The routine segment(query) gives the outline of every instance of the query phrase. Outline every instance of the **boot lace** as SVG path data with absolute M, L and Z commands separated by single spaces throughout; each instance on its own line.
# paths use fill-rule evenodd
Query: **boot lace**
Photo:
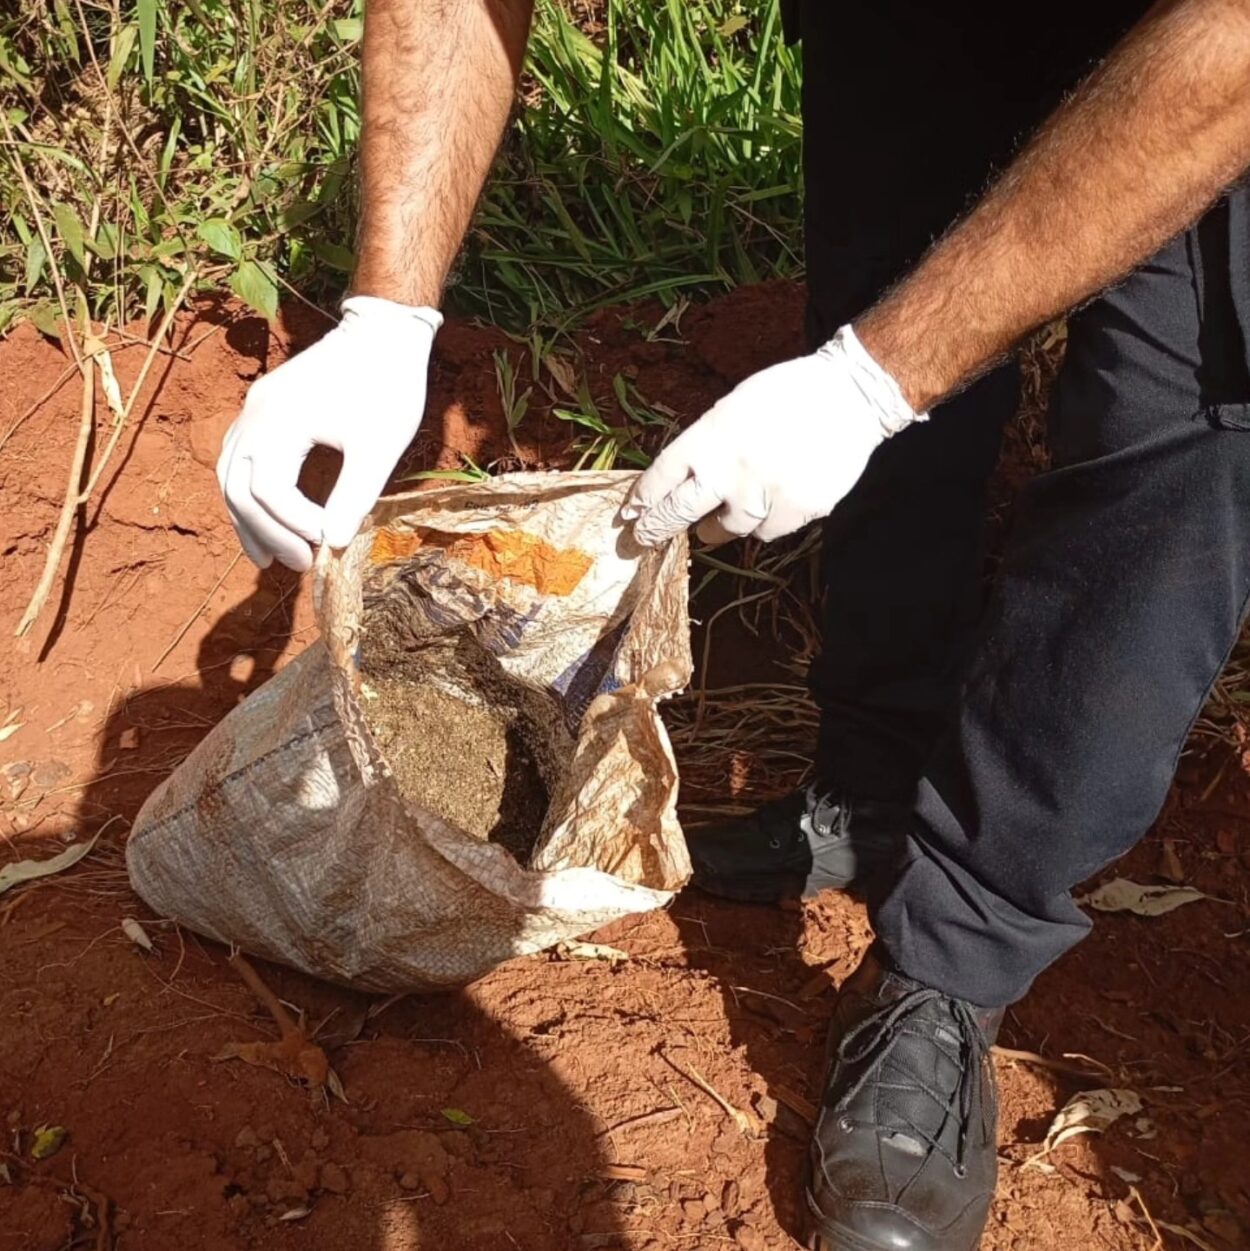
M 947 1160 L 958 1177 L 966 1176 L 966 1163 L 975 1098 L 991 1048 L 971 1006 L 923 985 L 878 1009 L 851 1028 L 840 1042 L 837 1055 L 840 1065 L 862 1066 L 857 1076 L 832 1105 L 844 1126 L 871 1129 L 881 1135 L 908 1133 Z M 941 1114 L 937 1130 L 933 1132 L 904 1111 L 905 1103 L 891 1100 L 890 1106 L 901 1125 L 887 1125 L 846 1116 L 850 1103 L 865 1089 L 909 1095 L 919 1092 L 936 1106 Z M 901 1064 L 897 1052 L 894 1058 L 900 1080 L 882 1081 L 885 1064 L 899 1041 L 908 1037 L 919 1039 L 940 1051 L 958 1072 L 955 1089 L 945 1092 L 935 1088 L 918 1073 Z M 930 1003 L 944 1003 L 950 1014 L 956 1038 L 955 1049 L 944 1044 L 935 1021 L 916 1021 L 917 1012 Z M 952 1114 L 957 1117 L 956 1150 L 952 1153 L 939 1137 Z M 982 1128 L 987 1127 L 988 1100 L 984 1092 L 981 1099 Z

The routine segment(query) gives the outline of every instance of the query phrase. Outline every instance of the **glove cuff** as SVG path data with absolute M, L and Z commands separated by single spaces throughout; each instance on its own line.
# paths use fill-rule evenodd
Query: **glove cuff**
M 341 306 L 345 325 L 357 320 L 366 320 L 375 325 L 386 323 L 399 327 L 416 323 L 428 328 L 432 337 L 443 324 L 442 314 L 434 308 L 423 306 L 411 306 L 379 297 L 363 295 L 353 295 L 343 300 Z
M 851 325 L 847 324 L 840 328 L 830 341 L 818 350 L 818 354 L 839 362 L 871 407 L 880 424 L 885 437 L 890 437 L 913 423 L 928 421 L 929 413 L 916 413 L 908 403 L 893 377 L 876 362 L 859 340 Z

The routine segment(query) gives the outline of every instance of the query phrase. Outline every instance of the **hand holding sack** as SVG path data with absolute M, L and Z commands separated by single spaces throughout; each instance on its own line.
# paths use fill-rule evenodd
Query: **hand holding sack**
M 641 478 L 622 515 L 633 520 L 639 543 L 657 545 L 699 522 L 698 536 L 709 544 L 747 535 L 769 542 L 829 514 L 859 479 L 874 449 L 890 436 L 929 415 L 914 413 L 894 379 L 873 360 L 848 324 L 815 353 L 773 366 L 748 377 L 668 446 Z

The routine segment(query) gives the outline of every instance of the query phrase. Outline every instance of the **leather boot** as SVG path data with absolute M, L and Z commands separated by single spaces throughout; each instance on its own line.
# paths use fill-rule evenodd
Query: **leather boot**
M 813 895 L 823 889 L 867 889 L 876 878 L 887 875 L 901 846 L 911 808 L 903 804 L 841 798 L 818 785 L 812 785 L 745 815 L 686 833 L 693 870 L 692 883 L 711 894 L 748 902 L 774 902 L 787 897 Z
M 871 951 L 842 990 L 833 1021 L 833 1057 L 821 1113 L 811 1144 L 807 1198 L 814 1251 L 975 1251 L 983 1232 L 996 1180 L 996 1086 L 989 1052 L 1004 1013 L 956 999 L 893 972 Z

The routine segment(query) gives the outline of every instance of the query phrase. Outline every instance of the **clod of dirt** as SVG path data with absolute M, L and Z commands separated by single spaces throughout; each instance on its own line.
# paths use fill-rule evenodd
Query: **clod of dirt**
M 292 1167 L 292 1176 L 306 1191 L 310 1192 L 316 1189 L 319 1183 L 320 1175 L 320 1165 L 310 1150 L 297 1162 Z
M 321 1190 L 334 1194 L 343 1195 L 347 1193 L 350 1187 L 350 1180 L 345 1170 L 339 1165 L 329 1161 L 321 1166 L 319 1177 L 319 1186 Z
M 416 641 L 396 620 L 397 612 L 392 605 L 366 624 L 361 658 L 366 716 L 376 741 L 404 798 L 478 839 L 501 844 L 521 863 L 526 864 L 540 833 L 562 762 L 571 756 L 571 742 L 553 698 L 514 680 L 491 654 L 467 632 Z
M 277 1204 L 285 1202 L 304 1202 L 308 1197 L 307 1189 L 296 1179 L 275 1174 L 268 1179 L 265 1188 L 265 1193 L 271 1203 Z

